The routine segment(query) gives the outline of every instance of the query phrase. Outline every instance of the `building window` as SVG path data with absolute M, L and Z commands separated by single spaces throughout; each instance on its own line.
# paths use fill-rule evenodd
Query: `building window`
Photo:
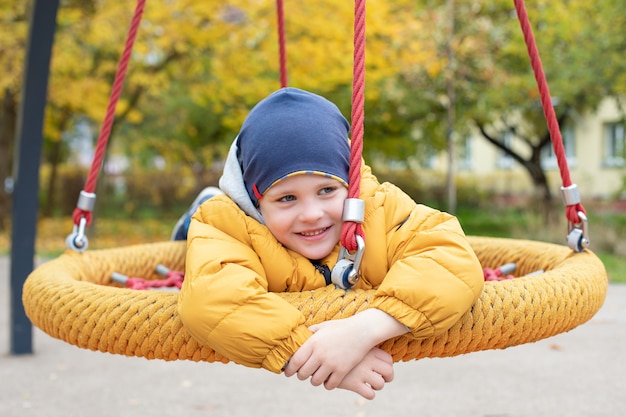
M 508 154 L 503 151 L 499 151 L 498 160 L 497 158 L 496 164 L 497 168 L 502 169 L 511 169 L 514 163 L 514 159 Z M 513 137 L 512 132 L 508 131 L 503 134 L 503 143 L 506 147 L 510 149 L 512 148 Z
M 623 121 L 621 122 L 613 122 L 604 124 L 605 148 L 604 166 L 619 167 L 624 166 L 625 150 L 625 125 Z
M 561 132 L 562 140 L 566 158 L 570 165 L 576 165 L 575 135 L 575 130 L 572 124 L 567 124 L 561 128 Z M 544 169 L 558 168 L 558 163 L 552 143 L 544 148 L 542 153 L 541 164 Z

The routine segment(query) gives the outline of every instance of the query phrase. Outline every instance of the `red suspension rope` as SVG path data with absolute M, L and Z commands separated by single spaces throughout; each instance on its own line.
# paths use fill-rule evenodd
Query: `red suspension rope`
M 358 199 L 360 193 L 361 165 L 364 129 L 364 98 L 365 76 L 365 45 L 366 35 L 365 26 L 366 0 L 355 0 L 354 27 L 354 54 L 351 128 L 352 130 L 348 198 Z M 351 252 L 357 249 L 356 235 L 364 237 L 364 232 L 361 224 L 354 222 L 343 222 L 341 245 Z
M 286 47 L 285 35 L 284 18 L 284 9 L 282 0 L 276 0 L 277 14 L 277 26 L 278 30 L 279 52 L 280 81 L 281 88 L 285 88 L 288 84 L 287 79 Z
M 540 94 L 542 106 L 550 134 L 555 155 L 559 166 L 563 187 L 568 187 L 572 185 L 562 138 L 557 119 L 552 102 L 552 99 L 537 47 L 533 32 L 523 0 L 514 0 L 517 13 L 524 37 L 533 70 Z M 581 220 L 578 215 L 578 212 L 586 213 L 581 203 L 566 207 L 566 216 L 569 221 L 574 224 L 579 224 Z
M 365 64 L 365 0 L 355 0 L 354 25 L 354 54 L 352 108 L 352 137 L 350 161 L 348 198 L 358 198 L 360 193 L 360 172 L 363 143 Z M 541 61 L 523 0 L 514 0 L 518 16 L 541 97 L 541 101 L 559 166 L 564 188 L 572 185 L 568 169 L 561 135 Z M 131 54 L 145 6 L 145 0 L 138 0 L 114 82 L 105 117 L 98 140 L 93 162 L 83 191 L 94 196 L 98 174 L 102 163 L 114 120 L 115 109 L 121 95 L 122 88 Z M 281 87 L 287 87 L 286 52 L 284 30 L 284 9 L 282 0 L 277 0 L 278 30 L 280 57 L 280 77 Z M 351 252 L 357 248 L 356 235 L 364 237 L 362 226 L 355 222 L 345 222 L 342 231 L 342 245 Z M 73 213 L 73 220 L 77 227 L 83 218 L 88 226 L 92 221 L 91 210 L 78 206 Z M 569 221 L 574 224 L 581 223 L 578 212 L 586 213 L 581 203 L 566 207 L 566 214 Z
M 105 116 L 97 142 L 96 149 L 88 177 L 85 184 L 83 192 L 94 194 L 98 175 L 102 163 L 114 120 L 116 106 L 121 94 L 126 73 L 132 50 L 144 10 L 146 0 L 138 0 L 136 7 L 128 33 L 126 43 L 118 67 Z M 77 207 L 74 211 L 73 216 L 74 224 L 78 226 L 80 222 L 81 218 L 85 218 L 88 226 L 91 222 L 92 218 L 91 211 L 87 209 Z

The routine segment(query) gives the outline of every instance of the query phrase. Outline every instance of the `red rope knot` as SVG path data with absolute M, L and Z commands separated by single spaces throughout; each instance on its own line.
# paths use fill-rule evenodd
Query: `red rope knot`
M 484 281 L 496 281 L 509 280 L 515 278 L 513 274 L 516 269 L 516 263 L 508 263 L 495 269 L 489 268 L 483 268 Z
M 92 220 L 92 214 L 91 214 L 95 207 L 96 197 L 95 193 L 82 190 L 79 195 L 76 208 L 73 213 L 73 220 L 74 224 L 78 226 L 80 223 L 82 218 L 86 218 L 86 226 L 90 225 Z
M 164 279 L 152 280 L 136 277 L 129 277 L 120 273 L 114 272 L 111 277 L 112 281 L 134 290 L 145 290 L 155 288 L 175 287 L 180 289 L 184 280 L 184 274 L 183 272 L 171 270 L 164 266 L 159 264 L 156 269 L 157 274 L 165 277 Z
M 567 238 L 568 246 L 573 250 L 577 252 L 582 251 L 589 246 L 590 242 L 589 237 L 587 216 L 584 208 L 581 203 L 581 200 L 576 183 L 561 187 L 563 201 L 566 208 L 566 216 L 568 220 L 568 233 Z
M 485 267 L 483 269 L 484 281 L 499 281 L 510 280 L 516 278 L 516 276 L 512 274 L 516 271 L 516 264 L 512 262 L 503 265 L 495 269 Z M 544 273 L 545 270 L 539 269 L 525 275 L 522 277 L 529 277 L 537 275 Z
M 87 192 L 83 190 L 80 193 L 77 204 L 72 216 L 74 224 L 73 230 L 71 234 L 66 237 L 66 247 L 71 250 L 82 252 L 88 248 L 88 239 L 85 233 L 86 227 L 91 224 L 92 218 L 92 212 L 95 206 L 96 195 L 93 193 Z
M 364 232 L 362 226 L 364 219 L 364 212 L 365 205 L 363 200 L 356 198 L 349 197 L 344 201 L 342 233 L 342 246 L 351 252 L 352 252 L 358 249 L 357 236 L 360 236 L 364 241 Z
M 581 199 L 577 185 L 569 183 L 571 184 L 561 187 L 561 191 L 563 202 L 566 207 L 566 216 L 569 222 L 573 224 L 580 224 L 582 220 L 579 214 L 580 213 L 586 216 L 586 212 L 584 208 L 581 203 Z

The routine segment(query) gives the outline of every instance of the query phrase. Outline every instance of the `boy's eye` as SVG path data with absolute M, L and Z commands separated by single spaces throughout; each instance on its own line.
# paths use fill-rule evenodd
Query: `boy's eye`
M 335 189 L 336 191 L 336 187 L 330 186 L 329 187 L 325 187 L 320 190 L 320 194 L 327 194 L 332 193 Z
M 293 195 L 287 195 L 282 197 L 277 201 L 286 202 L 293 201 L 297 198 Z

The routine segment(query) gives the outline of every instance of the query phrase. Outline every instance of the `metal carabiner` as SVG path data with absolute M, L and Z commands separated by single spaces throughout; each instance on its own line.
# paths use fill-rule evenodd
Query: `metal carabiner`
M 350 253 L 345 247 L 341 246 L 337 263 L 333 268 L 331 274 L 331 279 L 335 286 L 342 289 L 349 289 L 353 287 L 360 278 L 360 266 L 365 246 L 365 243 L 363 239 L 360 235 L 356 235 L 357 247 L 356 251 L 354 253 Z
M 71 234 L 67 236 L 66 241 L 66 246 L 67 248 L 78 252 L 82 252 L 86 250 L 88 246 L 88 239 L 85 233 L 85 229 L 87 222 L 87 220 L 84 216 L 80 218 L 79 225 L 74 225 L 73 230 Z
M 588 229 L 588 220 L 585 214 L 579 211 L 577 213 L 582 222 L 575 224 L 568 222 L 568 232 L 567 239 L 568 245 L 573 251 L 577 252 L 581 252 L 585 250 L 590 244 L 589 234 Z

